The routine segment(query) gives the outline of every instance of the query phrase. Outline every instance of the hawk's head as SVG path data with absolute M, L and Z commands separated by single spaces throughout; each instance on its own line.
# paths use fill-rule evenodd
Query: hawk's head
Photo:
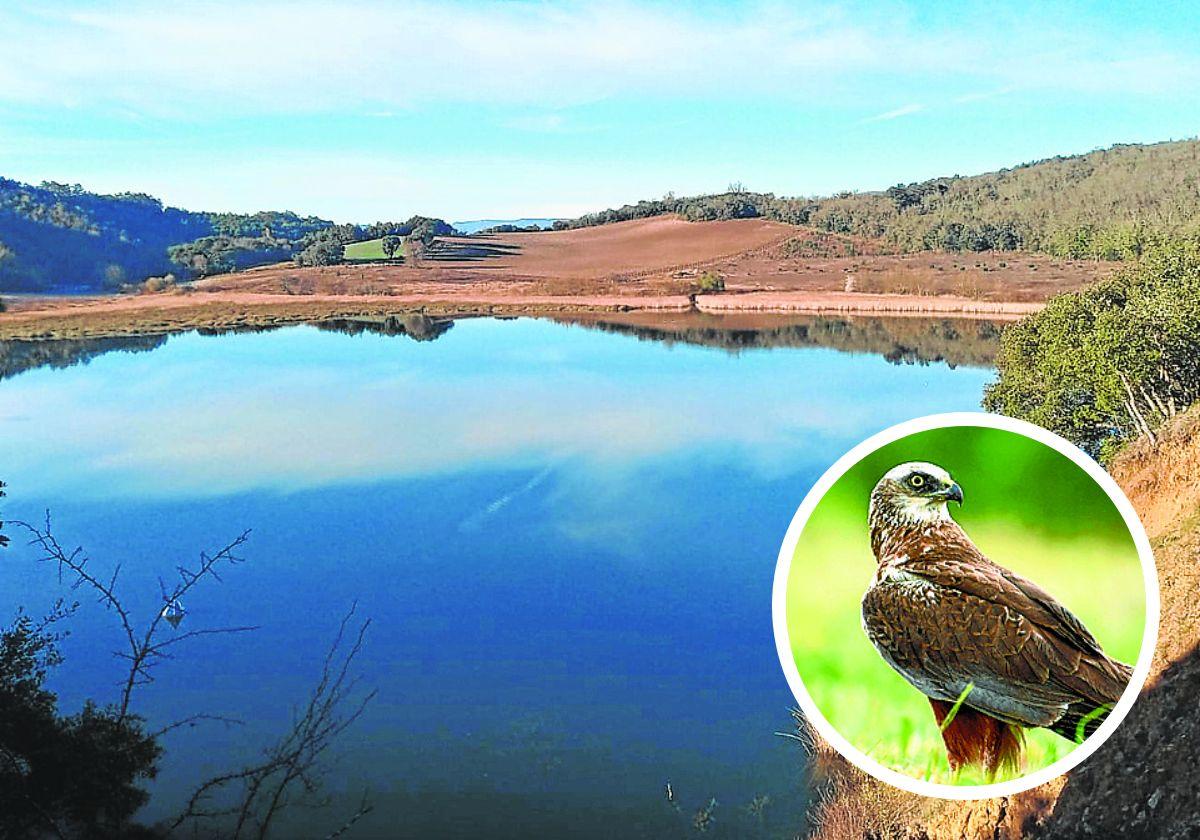
M 963 502 L 963 491 L 946 470 L 934 464 L 923 462 L 908 462 L 892 468 L 877 483 L 870 496 L 870 517 L 872 521 L 887 525 L 920 525 L 951 519 L 947 507 L 949 501 Z

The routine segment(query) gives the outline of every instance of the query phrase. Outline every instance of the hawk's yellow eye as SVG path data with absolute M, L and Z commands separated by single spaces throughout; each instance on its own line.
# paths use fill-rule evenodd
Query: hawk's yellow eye
M 922 487 L 925 483 L 924 477 L 918 474 L 910 477 L 909 482 L 912 487 L 917 488 Z

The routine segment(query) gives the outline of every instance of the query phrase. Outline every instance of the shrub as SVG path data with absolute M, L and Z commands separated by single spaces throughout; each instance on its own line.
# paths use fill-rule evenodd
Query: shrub
M 77 714 L 65 715 L 59 711 L 56 695 L 43 686 L 50 672 L 62 661 L 55 646 L 57 638 L 44 629 L 49 620 L 36 624 L 26 615 L 19 613 L 14 623 L 0 632 L 0 739 L 7 761 L 0 763 L 0 836 L 49 836 L 42 827 L 49 821 L 58 826 L 57 836 L 101 837 L 122 836 L 135 812 L 149 799 L 142 785 L 154 777 L 161 751 L 153 735 L 145 733 L 141 719 L 133 715 L 120 716 L 113 708 L 101 708 L 88 701 Z
M 720 292 L 725 290 L 725 283 L 724 279 L 720 274 L 710 271 L 706 271 L 699 276 L 697 280 L 698 291 L 702 293 L 707 293 Z
M 147 293 L 157 293 L 173 289 L 176 285 L 176 279 L 174 274 L 167 274 L 160 277 L 151 277 L 146 279 L 141 285 L 140 291 Z
M 1037 423 L 1075 442 L 1094 456 L 1107 456 L 1127 440 L 1141 436 L 1153 439 L 1158 426 L 1195 402 L 1200 392 L 1200 249 L 1193 243 L 1154 247 L 1138 263 L 1083 290 L 1054 297 L 1044 310 L 1006 329 L 997 359 L 998 379 L 985 391 L 984 408 Z

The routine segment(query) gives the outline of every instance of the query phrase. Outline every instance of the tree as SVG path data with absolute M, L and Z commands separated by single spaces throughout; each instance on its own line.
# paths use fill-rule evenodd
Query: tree
M 70 617 L 78 606 L 59 599 L 46 617 L 37 623 L 20 611 L 11 625 L 0 631 L 0 837 L 69 836 L 115 836 L 148 798 L 138 783 L 153 778 L 161 751 L 138 717 L 119 714 L 114 707 L 101 708 L 89 701 L 77 715 L 63 715 L 58 711 L 57 696 L 44 687 L 49 671 L 62 662 L 56 643 L 66 634 L 55 630 L 58 623 Z M 8 546 L 8 537 L 0 533 L 0 547 Z M 0 481 L 0 497 L 6 495 Z
M 392 234 L 382 237 L 381 248 L 384 254 L 389 258 L 393 258 L 397 252 L 402 250 L 403 241 L 402 237 Z
M 410 218 L 405 224 L 406 235 L 412 240 L 418 240 L 428 248 L 433 245 L 435 238 L 441 236 L 451 236 L 458 233 L 453 227 L 440 218 L 426 217 L 417 215 Z
M 328 238 L 319 238 L 296 255 L 295 260 L 300 266 L 327 266 L 339 264 L 344 261 L 344 245 L 336 240 Z
M 0 835 L 7 837 L 68 836 L 108 837 L 132 836 L 131 817 L 149 798 L 140 783 L 154 777 L 162 750 L 153 735 L 146 733 L 142 719 L 88 701 L 77 715 L 61 715 L 55 694 L 44 688 L 48 672 L 63 662 L 55 646 L 59 637 L 48 629 L 70 609 L 61 606 L 39 624 L 20 613 L 11 626 L 0 632 Z
M 187 276 L 201 277 L 236 271 L 254 266 L 278 262 L 291 258 L 294 246 L 290 242 L 269 237 L 242 237 L 221 234 L 199 238 L 193 241 L 173 246 L 168 249 L 168 255 L 172 263 L 183 268 Z

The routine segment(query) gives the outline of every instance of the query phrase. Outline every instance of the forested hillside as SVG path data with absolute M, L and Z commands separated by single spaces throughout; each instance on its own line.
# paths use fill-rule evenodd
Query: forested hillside
M 189 241 L 212 232 L 212 223 L 206 215 L 165 207 L 159 200 L 143 194 L 98 195 L 84 191 L 80 186 L 46 182 L 36 187 L 0 178 L 0 289 L 15 290 L 118 286 L 123 282 L 170 270 L 167 249 L 172 244 Z
M 44 182 L 38 187 L 0 178 L 0 290 L 64 290 L 113 289 L 164 273 L 210 273 L 290 258 L 297 243 L 318 232 L 334 227 L 331 221 L 284 212 L 245 214 L 192 212 L 164 206 L 160 200 L 146 194 L 127 193 L 104 195 L 87 192 L 81 186 Z
M 783 198 L 770 194 L 748 192 L 735 185 L 722 194 L 682 198 L 672 195 L 556 223 L 559 228 L 581 227 L 675 212 L 690 220 L 765 217 L 833 232 L 875 238 L 900 251 L 931 249 L 962 251 L 1029 250 L 1076 258 L 1124 259 L 1165 238 L 1200 238 L 1200 141 L 1188 140 L 1147 145 L 1122 145 L 1077 156 L 1052 158 L 982 175 L 948 177 L 893 187 L 881 192 L 847 193 L 825 198 Z
M 454 232 L 443 220 L 414 215 L 405 222 L 377 222 L 370 225 L 338 224 L 321 218 L 273 211 L 250 214 L 192 212 L 164 206 L 159 199 L 143 194 L 100 195 L 86 191 L 81 186 L 46 182 L 36 187 L 0 177 L 0 291 L 113 291 L 153 276 L 173 274 L 184 280 L 292 259 L 304 265 L 325 265 L 341 262 L 345 243 L 389 235 L 418 237 L 424 240 Z

